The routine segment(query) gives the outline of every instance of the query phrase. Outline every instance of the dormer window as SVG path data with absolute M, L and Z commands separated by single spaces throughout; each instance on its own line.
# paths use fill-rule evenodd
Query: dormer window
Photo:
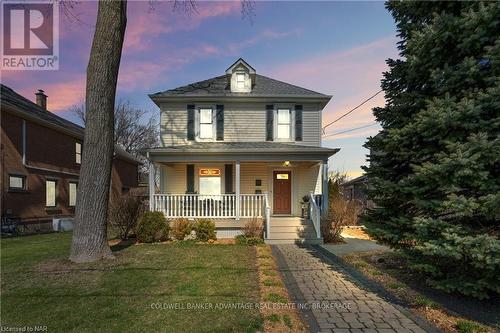
M 245 85 L 245 74 L 243 73 L 237 73 L 236 76 L 237 88 L 240 89 L 244 89 Z
M 255 69 L 250 66 L 250 65 L 240 58 L 232 65 L 226 70 L 226 73 L 231 92 L 240 93 L 250 93 L 255 85 L 256 73 Z

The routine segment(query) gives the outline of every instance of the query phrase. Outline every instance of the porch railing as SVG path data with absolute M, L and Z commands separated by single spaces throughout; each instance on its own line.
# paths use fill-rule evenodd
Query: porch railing
M 240 194 L 239 197 L 235 194 L 210 195 L 190 194 L 154 194 L 152 209 L 163 212 L 167 218 L 177 218 L 181 217 L 192 218 L 235 218 L 238 216 L 242 218 L 265 218 L 266 210 L 267 194 Z M 237 200 L 239 200 L 239 215 L 237 211 Z

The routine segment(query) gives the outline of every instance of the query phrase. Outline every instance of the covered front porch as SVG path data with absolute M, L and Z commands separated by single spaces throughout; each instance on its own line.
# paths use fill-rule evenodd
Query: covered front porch
M 302 224 L 306 221 L 313 225 L 315 237 L 321 239 L 320 226 L 321 206 L 326 207 L 328 199 L 328 169 L 327 160 L 334 150 L 323 148 L 278 144 L 274 144 L 274 151 L 264 150 L 257 151 L 247 145 L 239 149 L 228 149 L 227 145 L 217 142 L 218 150 L 211 145 L 202 151 L 197 144 L 180 148 L 160 148 L 149 151 L 148 156 L 152 164 L 150 176 L 150 193 L 150 209 L 163 212 L 168 219 L 181 218 L 209 218 L 215 221 L 219 237 L 235 237 L 248 220 L 258 218 L 264 222 L 266 239 L 273 239 L 273 225 L 285 220 L 290 223 L 294 217 L 298 224 Z

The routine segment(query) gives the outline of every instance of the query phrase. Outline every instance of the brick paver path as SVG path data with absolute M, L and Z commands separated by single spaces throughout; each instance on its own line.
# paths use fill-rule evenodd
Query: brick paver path
M 315 249 L 289 244 L 285 245 L 276 245 L 275 250 L 280 258 L 280 268 L 285 276 L 285 282 L 294 300 L 306 310 L 311 331 L 349 333 L 416 333 L 427 332 L 412 319 L 400 311 L 390 303 L 374 293 L 356 284 L 346 271 L 337 266 L 332 262 L 326 262 Z

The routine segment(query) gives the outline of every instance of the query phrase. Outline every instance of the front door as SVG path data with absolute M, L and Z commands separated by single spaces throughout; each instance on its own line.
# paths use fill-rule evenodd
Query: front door
M 274 214 L 291 214 L 291 171 L 273 171 L 273 184 L 274 200 L 273 202 Z

